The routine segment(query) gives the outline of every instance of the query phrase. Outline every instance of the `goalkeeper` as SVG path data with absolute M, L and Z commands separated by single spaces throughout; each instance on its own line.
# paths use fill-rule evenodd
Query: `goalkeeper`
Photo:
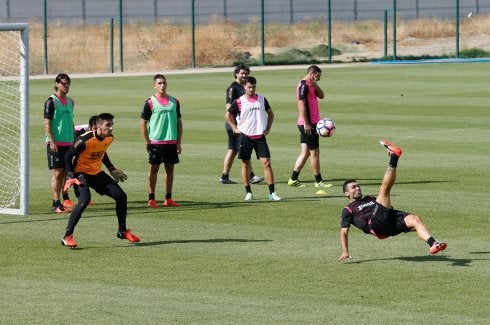
M 133 234 L 126 227 L 127 205 L 127 195 L 117 183 L 125 181 L 127 177 L 123 171 L 115 168 L 112 164 L 106 152 L 107 149 L 113 141 L 113 137 L 112 133 L 114 116 L 108 113 L 104 113 L 97 116 L 96 125 L 96 130 L 82 135 L 77 140 L 70 148 L 66 154 L 65 160 L 67 173 L 67 179 L 65 183 L 64 190 L 66 191 L 71 185 L 75 184 L 79 186 L 80 194 L 77 205 L 73 209 L 70 216 L 66 230 L 65 235 L 61 241 L 62 245 L 69 247 L 76 247 L 77 245 L 73 238 L 74 230 L 83 212 L 89 203 L 91 198 L 90 188 L 92 188 L 101 195 L 107 195 L 115 200 L 116 204 L 116 211 L 119 227 L 117 233 L 117 238 L 126 239 L 131 242 L 139 242 L 139 238 Z M 101 170 L 101 165 L 102 161 L 110 172 L 112 179 L 108 174 Z

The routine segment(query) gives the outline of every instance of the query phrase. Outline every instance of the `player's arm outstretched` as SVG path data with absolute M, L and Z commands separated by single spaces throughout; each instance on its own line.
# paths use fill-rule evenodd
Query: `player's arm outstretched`
M 349 229 L 348 227 L 346 228 L 341 228 L 340 231 L 340 240 L 341 244 L 342 252 L 341 256 L 338 259 L 338 261 L 342 261 L 346 259 L 352 259 L 352 257 L 350 255 L 348 247 L 348 237 Z

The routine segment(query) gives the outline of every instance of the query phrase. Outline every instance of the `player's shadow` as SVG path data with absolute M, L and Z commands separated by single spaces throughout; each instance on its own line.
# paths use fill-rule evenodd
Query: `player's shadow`
M 398 260 L 412 262 L 449 262 L 453 266 L 470 266 L 470 264 L 476 260 L 489 260 L 487 259 L 479 259 L 457 258 L 453 258 L 449 256 L 443 255 L 438 255 L 434 256 L 428 255 L 421 256 L 406 256 L 390 258 L 386 258 L 362 260 L 358 261 L 350 261 L 347 263 L 359 264 L 363 263 L 383 261 Z
M 447 183 L 452 183 L 455 181 L 447 180 L 421 180 L 417 181 L 397 181 L 395 185 L 400 185 L 419 184 L 426 184 Z M 380 179 L 377 179 L 377 182 L 362 182 L 365 181 L 374 181 L 374 179 L 358 179 L 359 184 L 362 186 L 379 186 L 382 184 Z
M 176 244 L 183 244 L 202 243 L 206 244 L 221 243 L 255 243 L 268 242 L 272 242 L 272 240 L 260 240 L 232 238 L 221 238 L 223 239 L 217 238 L 219 239 L 203 239 L 181 240 L 167 240 L 147 242 L 143 242 L 135 243 L 134 246 L 138 246 L 142 247 L 151 246 L 165 245 Z

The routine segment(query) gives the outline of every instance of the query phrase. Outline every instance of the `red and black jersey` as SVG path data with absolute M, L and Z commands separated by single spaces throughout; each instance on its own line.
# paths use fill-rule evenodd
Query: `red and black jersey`
M 345 207 L 342 211 L 341 218 L 341 228 L 348 228 L 352 224 L 364 232 L 368 234 L 370 233 L 368 222 L 373 215 L 374 210 L 376 205 L 376 197 L 372 196 L 365 196 L 360 199 L 352 202 Z
M 101 166 L 102 162 L 110 170 L 113 166 L 106 152 L 107 148 L 111 145 L 113 139 L 112 135 L 102 138 L 96 135 L 96 131 L 92 131 L 84 134 L 78 138 L 76 142 L 72 145 L 66 154 L 65 159 L 67 172 L 80 173 L 84 173 L 90 175 L 95 175 L 101 172 Z

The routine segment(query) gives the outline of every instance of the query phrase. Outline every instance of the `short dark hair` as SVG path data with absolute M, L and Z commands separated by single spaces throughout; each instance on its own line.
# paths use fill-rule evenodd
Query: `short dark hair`
M 248 76 L 246 79 L 245 83 L 251 83 L 252 85 L 256 85 L 257 83 L 256 77 L 255 79 L 253 76 Z
M 97 115 L 93 115 L 95 116 L 91 116 L 89 119 L 89 123 L 88 121 L 89 127 L 93 127 L 91 126 L 96 125 L 97 120 L 98 116 Z
M 166 80 L 166 77 L 162 74 L 156 74 L 153 79 L 153 81 L 157 80 L 158 79 L 162 79 Z
M 103 113 L 99 115 L 98 114 L 96 121 L 97 125 L 101 124 L 102 121 L 113 120 L 114 118 L 114 116 L 112 114 L 108 113 Z
M 71 83 L 71 80 L 69 76 L 65 73 L 61 73 L 57 75 L 55 79 L 55 83 L 62 83 L 60 82 L 64 79 L 68 81 L 68 83 Z M 54 87 L 55 90 L 57 90 L 56 84 Z
M 347 185 L 351 183 L 357 182 L 357 180 L 355 179 L 350 179 L 346 180 L 343 184 L 343 192 L 344 194 L 347 190 Z
M 311 72 L 318 73 L 322 73 L 321 69 L 317 66 L 315 65 L 311 65 L 309 68 L 308 66 L 307 73 L 313 73 Z
M 250 68 L 248 66 L 244 65 L 238 65 L 234 70 L 234 76 L 236 79 L 238 72 L 239 74 L 240 70 L 244 70 L 248 72 L 249 74 L 250 72 Z

